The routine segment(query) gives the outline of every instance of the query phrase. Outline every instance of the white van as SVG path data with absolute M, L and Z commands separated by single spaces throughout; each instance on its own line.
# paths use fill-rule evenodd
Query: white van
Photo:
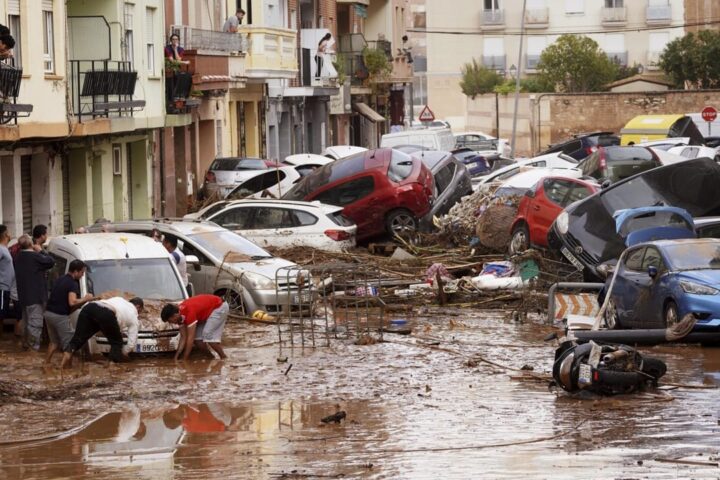
M 175 325 L 164 323 L 159 317 L 160 308 L 167 302 L 180 302 L 188 297 L 175 263 L 162 244 L 146 236 L 127 233 L 91 233 L 50 238 L 47 251 L 55 259 L 55 265 L 49 272 L 49 285 L 53 284 L 56 279 L 66 273 L 70 262 L 77 259 L 87 263 L 87 272 L 80 281 L 81 297 L 89 293 L 96 295 L 111 291 L 117 291 L 127 295 L 141 297 L 145 302 L 146 310 L 140 318 L 140 325 L 137 342 L 133 349 L 135 353 L 173 352 L 177 350 L 180 332 Z M 88 342 L 91 354 L 109 352 L 110 346 L 102 335 L 98 334 Z M 79 310 L 71 315 L 72 324 L 76 324 Z
M 425 147 L 432 150 L 443 151 L 452 151 L 455 147 L 455 139 L 450 129 L 444 128 L 430 128 L 419 130 L 408 130 L 400 132 L 383 135 L 381 141 L 381 147 L 395 147 L 405 145 L 415 145 Z

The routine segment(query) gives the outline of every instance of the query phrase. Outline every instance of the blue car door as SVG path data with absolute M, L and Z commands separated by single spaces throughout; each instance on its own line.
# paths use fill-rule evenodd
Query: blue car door
M 615 302 L 618 318 L 623 326 L 632 328 L 636 328 L 635 321 L 635 314 L 637 307 L 637 299 L 640 281 L 640 277 L 643 275 L 642 268 L 642 263 L 645 247 L 639 247 L 627 251 L 625 257 L 616 277 L 612 292 L 612 297 Z M 648 273 L 643 273 L 646 277 Z
M 660 252 L 657 247 L 648 246 L 644 255 L 642 267 L 646 275 L 645 281 L 641 281 L 642 286 L 639 292 L 639 299 L 642 303 L 641 309 L 636 316 L 640 328 L 664 328 L 663 307 L 664 300 L 666 296 L 664 292 L 667 290 L 667 279 L 665 273 L 667 270 Z M 654 267 L 658 273 L 654 278 L 650 277 L 648 273 L 650 267 Z

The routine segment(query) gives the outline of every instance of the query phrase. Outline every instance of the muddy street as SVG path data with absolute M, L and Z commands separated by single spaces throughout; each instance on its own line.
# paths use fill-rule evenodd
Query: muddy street
M 716 390 L 680 388 L 624 397 L 579 400 L 550 392 L 544 377 L 551 369 L 554 347 L 541 339 L 552 330 L 537 318 L 515 324 L 507 312 L 475 312 L 430 309 L 416 321 L 413 336 L 386 334 L 384 343 L 357 346 L 346 340 L 333 340 L 330 347 L 278 352 L 276 327 L 236 322 L 229 327 L 227 362 L 196 360 L 177 366 L 171 358 L 149 357 L 119 366 L 88 362 L 61 380 L 58 369 L 43 369 L 39 356 L 18 352 L 7 333 L 1 343 L 2 361 L 12 378 L 33 390 L 22 398 L 4 397 L 0 420 L 6 426 L 0 448 L 0 473 L 3 478 L 86 478 L 99 475 L 110 478 L 469 478 L 545 478 L 552 469 L 554 478 L 628 478 L 717 477 L 720 442 Z M 717 349 L 682 346 L 645 349 L 669 363 L 664 383 L 711 386 L 720 384 L 720 353 Z M 322 419 L 342 410 L 348 415 L 338 423 L 322 423 Z M 530 373 L 519 369 L 527 365 L 535 369 Z M 288 356 L 287 362 L 278 362 L 278 355 Z

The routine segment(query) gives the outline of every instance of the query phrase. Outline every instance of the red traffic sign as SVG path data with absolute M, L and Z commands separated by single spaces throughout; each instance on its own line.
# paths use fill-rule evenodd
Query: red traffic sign
M 426 105 L 418 117 L 421 122 L 431 122 L 435 120 L 435 116 L 433 112 L 431 111 L 427 105 Z
M 713 122 L 716 120 L 718 112 L 715 108 L 710 106 L 706 106 L 702 111 L 701 114 L 704 121 L 709 122 Z

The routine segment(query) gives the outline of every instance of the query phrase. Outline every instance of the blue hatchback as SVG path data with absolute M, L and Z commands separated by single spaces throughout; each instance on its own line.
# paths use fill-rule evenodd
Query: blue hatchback
M 618 265 L 610 300 L 605 315 L 607 328 L 628 328 L 633 329 L 666 328 L 675 324 L 690 312 L 697 318 L 694 331 L 720 330 L 720 239 L 692 239 L 660 240 L 638 244 L 627 249 Z M 612 280 L 608 279 L 606 289 Z

